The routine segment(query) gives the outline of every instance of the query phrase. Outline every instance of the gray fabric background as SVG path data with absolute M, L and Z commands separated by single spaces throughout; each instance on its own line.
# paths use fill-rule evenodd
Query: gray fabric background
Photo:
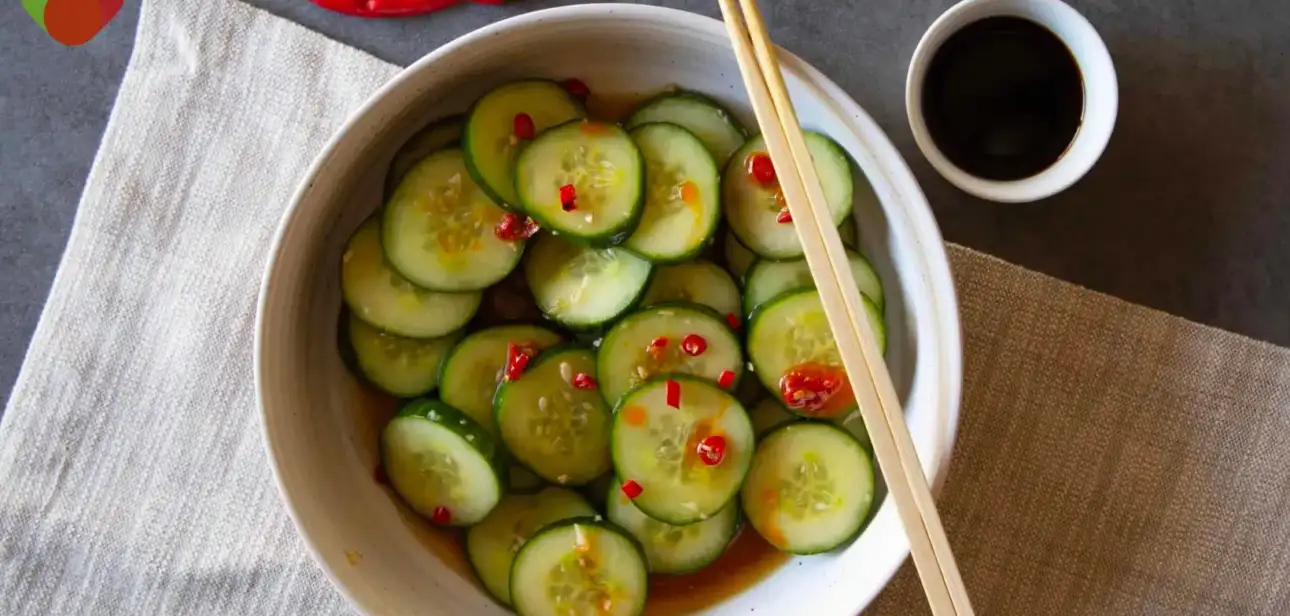
M 903 112 L 903 83 L 908 61 L 921 33 L 953 0 L 763 0 L 776 40 L 818 66 L 865 106 L 901 149 L 922 183 L 948 239 L 1107 293 L 1195 320 L 1279 344 L 1290 345 L 1290 288 L 1284 274 L 1290 267 L 1290 137 L 1290 6 L 1283 0 L 1070 0 L 1102 33 L 1116 63 L 1121 85 L 1120 120 L 1106 155 L 1088 177 L 1065 194 L 1033 205 L 989 205 L 956 191 L 934 174 L 915 149 Z M 138 0 L 129 0 L 121 15 L 95 40 L 81 48 L 63 49 L 31 23 L 16 0 L 0 4 L 0 142 L 0 406 L 7 398 L 66 240 L 75 207 L 128 57 L 137 20 Z M 453 37 L 509 14 L 568 2 L 519 0 L 506 7 L 465 7 L 419 19 L 368 21 L 328 13 L 302 0 L 249 0 L 257 5 L 394 63 L 406 64 Z M 709 0 L 666 0 L 655 3 L 716 15 L 716 3 Z

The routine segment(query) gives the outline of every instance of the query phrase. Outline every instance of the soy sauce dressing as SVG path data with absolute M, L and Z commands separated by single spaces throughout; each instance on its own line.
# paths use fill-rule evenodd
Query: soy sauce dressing
M 950 36 L 932 58 L 926 75 L 922 100 L 923 114 L 932 140 L 953 164 L 973 176 L 999 181 L 1018 180 L 1038 174 L 1058 161 L 1072 142 L 1082 122 L 1084 102 L 1083 80 L 1078 66 L 1069 49 L 1047 28 L 1024 18 L 1005 16 L 986 18 L 970 24 Z

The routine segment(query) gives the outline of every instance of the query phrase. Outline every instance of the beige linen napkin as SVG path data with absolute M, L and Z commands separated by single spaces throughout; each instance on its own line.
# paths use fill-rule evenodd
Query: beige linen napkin
M 396 68 L 234 0 L 145 0 L 136 48 L 82 200 L 68 249 L 0 428 L 0 614 L 342 614 L 350 611 L 307 555 L 281 506 L 263 454 L 252 385 L 251 346 L 255 298 L 271 233 L 305 167 L 348 113 Z M 1290 614 L 1290 520 L 1290 353 L 1088 292 L 961 248 L 950 248 L 964 316 L 966 380 L 960 440 L 940 505 L 967 582 L 980 614 Z M 926 612 L 916 580 L 907 567 L 870 612 L 898 616 Z

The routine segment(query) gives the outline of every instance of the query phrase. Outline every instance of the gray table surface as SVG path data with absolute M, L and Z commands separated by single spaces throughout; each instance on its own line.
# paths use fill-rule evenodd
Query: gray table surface
M 909 59 L 922 32 L 954 0 L 762 0 L 776 40 L 831 76 L 874 116 L 906 157 L 926 192 L 947 239 L 1121 298 L 1278 344 L 1290 345 L 1290 283 L 1290 46 L 1290 6 L 1283 0 L 1071 0 L 1102 33 L 1116 64 L 1121 88 L 1120 118 L 1105 156 L 1085 179 L 1061 195 L 1032 205 L 994 205 L 962 194 L 938 177 L 917 151 L 904 116 L 903 83 Z M 0 6 L 0 104 L 0 382 L 0 408 L 7 399 L 64 249 L 81 192 L 128 60 L 139 8 L 133 0 L 95 40 L 80 48 L 66 49 L 47 38 L 12 0 Z M 459 35 L 510 14 L 571 2 L 520 0 L 504 7 L 462 7 L 423 18 L 369 21 L 328 13 L 302 0 L 250 0 L 256 5 L 392 62 L 406 64 Z M 713 0 L 664 0 L 660 4 L 717 16 Z

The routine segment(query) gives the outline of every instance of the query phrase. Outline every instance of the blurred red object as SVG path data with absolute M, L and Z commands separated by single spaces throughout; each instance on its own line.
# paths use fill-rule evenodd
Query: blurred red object
M 503 4 L 504 0 L 309 0 L 315 4 L 326 9 L 350 15 L 373 18 L 410 16 L 432 12 L 466 2 L 495 5 Z

